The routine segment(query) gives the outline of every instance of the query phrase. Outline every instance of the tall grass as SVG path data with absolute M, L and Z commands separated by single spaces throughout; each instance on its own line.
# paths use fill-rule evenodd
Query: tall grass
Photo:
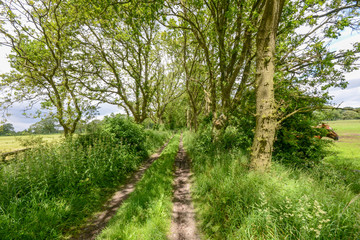
M 136 169 L 144 159 L 143 154 L 139 155 L 129 145 L 125 145 L 108 135 L 102 135 L 102 137 L 94 139 L 90 145 L 80 144 L 78 140 L 70 140 L 54 146 L 43 146 L 28 152 L 9 164 L 0 166 L 0 239 L 59 239 L 65 231 L 83 222 L 85 218 L 95 210 L 99 208 L 116 186 L 123 182 L 128 174 Z M 148 132 L 145 139 L 147 151 L 153 150 L 161 145 L 169 135 L 165 133 Z
M 166 236 L 170 226 L 171 218 L 171 212 L 172 188 L 174 164 L 175 157 L 178 150 L 179 140 L 179 136 L 175 136 L 160 156 L 147 171 L 142 179 L 137 185 L 135 190 L 119 209 L 115 217 L 113 217 L 105 230 L 99 235 L 97 239 L 115 239 L 154 240 L 167 239 Z
M 265 174 L 260 174 L 248 171 L 246 167 L 248 157 L 242 154 L 240 150 L 232 149 L 227 151 L 219 147 L 212 146 L 212 148 L 205 146 L 206 151 L 202 150 L 204 146 L 198 144 L 195 134 L 186 133 L 184 140 L 184 145 L 192 159 L 193 169 L 195 180 L 193 188 L 193 197 L 198 214 L 200 225 L 206 239 L 357 239 L 360 235 L 360 201 L 357 197 L 357 192 L 352 189 L 348 183 L 332 179 L 331 171 L 324 167 L 306 171 L 302 170 L 291 169 L 278 163 L 274 163 L 270 172 Z

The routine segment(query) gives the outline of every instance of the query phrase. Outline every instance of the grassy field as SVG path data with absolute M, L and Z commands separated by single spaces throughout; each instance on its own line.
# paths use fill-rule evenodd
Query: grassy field
M 0 136 L 0 153 L 3 152 L 8 152 L 23 148 L 25 147 L 21 146 L 21 140 L 19 139 L 26 140 L 24 139 L 29 139 L 33 136 Z M 61 139 L 61 137 L 64 135 L 60 134 L 53 134 L 49 135 L 32 135 L 36 137 L 41 137 L 43 141 L 48 142 L 52 142 Z
M 339 141 L 335 141 L 334 148 L 336 155 L 329 156 L 326 160 L 333 164 L 340 165 L 346 165 L 354 168 L 360 170 L 360 120 L 341 120 L 337 121 L 333 121 L 327 122 L 334 130 L 339 136 Z

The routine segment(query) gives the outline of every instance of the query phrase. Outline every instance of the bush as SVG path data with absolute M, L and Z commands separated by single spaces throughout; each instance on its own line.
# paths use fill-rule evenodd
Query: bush
M 43 145 L 45 142 L 42 136 L 34 135 L 30 135 L 30 136 L 26 138 L 22 137 L 16 137 L 16 139 L 20 144 L 20 146 L 28 148 L 29 147 L 35 147 L 41 145 Z
M 276 140 L 274 146 L 273 159 L 288 165 L 299 167 L 312 167 L 320 162 L 323 158 L 329 154 L 329 151 L 327 147 L 331 142 L 331 141 L 314 137 L 315 135 L 323 136 L 326 134 L 326 130 L 322 129 L 317 129 L 313 127 L 316 123 L 311 120 L 312 115 L 306 114 L 299 114 L 285 120 L 281 127 L 277 132 Z
M 112 115 L 104 119 L 104 131 L 112 136 L 115 140 L 119 142 L 119 144 L 123 144 L 127 145 L 136 152 L 142 156 L 146 156 L 147 154 L 145 143 L 146 136 L 144 130 L 144 128 L 140 125 L 135 124 L 131 119 L 119 114 L 116 115 Z

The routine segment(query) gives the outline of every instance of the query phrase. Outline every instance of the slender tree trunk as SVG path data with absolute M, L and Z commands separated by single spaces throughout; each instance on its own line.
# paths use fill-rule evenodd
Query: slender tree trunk
M 275 135 L 277 125 L 276 122 L 276 109 L 274 97 L 274 79 L 275 64 L 274 59 L 275 55 L 276 35 L 282 10 L 285 0 L 266 0 L 265 7 L 260 26 L 258 32 L 256 42 L 257 53 L 256 54 L 256 123 L 255 134 L 252 147 L 250 163 L 250 169 L 254 170 L 263 171 L 267 170 L 271 163 L 271 160 Z

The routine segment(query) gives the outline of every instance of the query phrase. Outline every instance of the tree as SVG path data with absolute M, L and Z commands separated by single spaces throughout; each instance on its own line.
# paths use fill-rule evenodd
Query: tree
M 51 117 L 47 117 L 47 118 L 42 119 L 38 122 L 34 124 L 32 124 L 29 128 L 29 132 L 33 133 L 34 134 L 49 134 L 56 133 L 59 131 L 55 128 L 57 127 L 56 124 L 57 120 Z
M 73 134 L 79 121 L 85 117 L 91 117 L 96 108 L 78 94 L 81 90 L 77 80 L 84 78 L 84 73 L 79 71 L 73 72 L 77 61 L 74 51 L 76 44 L 75 38 L 77 24 L 76 13 L 70 1 L 50 1 L 46 0 L 28 1 L 16 0 L 1 4 L 4 9 L 1 14 L 6 20 L 8 29 L 0 28 L 0 32 L 5 38 L 4 44 L 13 49 L 9 59 L 13 70 L 8 74 L 3 75 L 1 84 L 7 95 L 3 108 L 11 106 L 13 102 L 27 102 L 31 106 L 40 101 L 41 108 L 57 119 L 64 130 L 65 137 Z M 40 111 L 36 117 L 41 116 Z
M 202 53 L 206 68 L 208 96 L 211 108 L 214 130 L 226 127 L 228 116 L 241 102 L 247 100 L 242 97 L 244 91 L 253 80 L 251 74 L 253 70 L 254 46 L 254 38 L 259 21 L 258 21 L 263 4 L 261 0 L 253 1 L 235 1 L 229 0 L 209 1 L 206 0 L 202 1 L 165 1 L 168 11 L 168 15 L 171 19 L 168 26 L 172 28 L 180 28 L 188 32 L 191 37 L 192 41 L 197 43 Z
M 0 126 L 0 136 L 6 136 L 15 134 L 15 130 L 13 126 L 14 125 L 10 123 L 6 123 Z
M 184 91 L 183 67 L 181 63 L 179 63 L 179 58 L 178 54 L 181 49 L 178 38 L 174 38 L 169 31 L 167 32 L 161 32 L 161 45 L 160 52 L 163 59 L 162 67 L 157 69 L 158 71 L 157 77 L 155 77 L 156 81 L 156 85 L 154 88 L 154 95 L 152 100 L 149 105 L 149 117 L 157 124 L 163 124 L 164 115 L 169 105 L 173 102 L 177 100 L 183 95 Z
M 90 13 L 91 17 L 84 17 L 82 24 L 83 28 L 79 35 L 81 38 L 82 64 L 92 76 L 80 83 L 88 90 L 85 94 L 89 98 L 116 105 L 124 108 L 128 115 L 134 117 L 135 122 L 140 123 L 144 121 L 148 116 L 149 108 L 154 96 L 156 89 L 163 78 L 161 72 L 163 68 L 162 59 L 160 55 L 161 48 L 159 45 L 159 25 L 154 16 L 158 7 L 155 2 L 150 4 L 139 1 L 135 1 L 130 3 L 107 6 L 105 12 L 100 2 L 93 3 L 96 7 Z M 89 9 L 84 9 L 86 16 L 89 16 Z
M 256 73 L 256 123 L 255 134 L 251 151 L 250 168 L 254 170 L 265 171 L 271 163 L 271 158 L 275 133 L 277 125 L 274 91 L 275 55 L 276 40 L 277 30 L 285 0 L 267 0 L 265 6 L 256 40 Z
M 264 60 L 271 65 L 276 60 L 274 81 L 267 82 L 264 93 L 266 97 L 262 101 L 259 95 L 263 89 L 260 85 L 256 84 L 257 100 L 257 120 L 250 167 L 254 169 L 265 171 L 271 162 L 271 154 L 275 130 L 289 117 L 302 112 L 310 112 L 323 107 L 331 98 L 327 90 L 331 87 L 346 87 L 343 73 L 357 68 L 353 63 L 357 60 L 360 49 L 359 44 L 354 44 L 354 49 L 346 51 L 330 51 L 324 42 L 328 39 L 337 38 L 342 30 L 347 26 L 356 28 L 358 22 L 355 17 L 360 15 L 357 10 L 360 3 L 349 1 L 330 1 L 325 4 L 321 1 L 311 3 L 301 1 L 297 2 L 288 2 L 284 7 L 282 19 L 278 24 L 277 43 L 273 42 L 274 46 L 268 46 L 272 53 Z M 295 32 L 298 27 L 308 25 L 311 29 L 305 34 Z M 261 27 L 258 32 L 257 40 L 261 37 Z M 263 51 L 268 49 L 260 48 L 256 53 Z M 257 72 L 261 77 L 262 71 L 258 68 Z M 264 104 L 258 104 L 261 100 Z M 304 101 L 308 103 L 303 105 Z

